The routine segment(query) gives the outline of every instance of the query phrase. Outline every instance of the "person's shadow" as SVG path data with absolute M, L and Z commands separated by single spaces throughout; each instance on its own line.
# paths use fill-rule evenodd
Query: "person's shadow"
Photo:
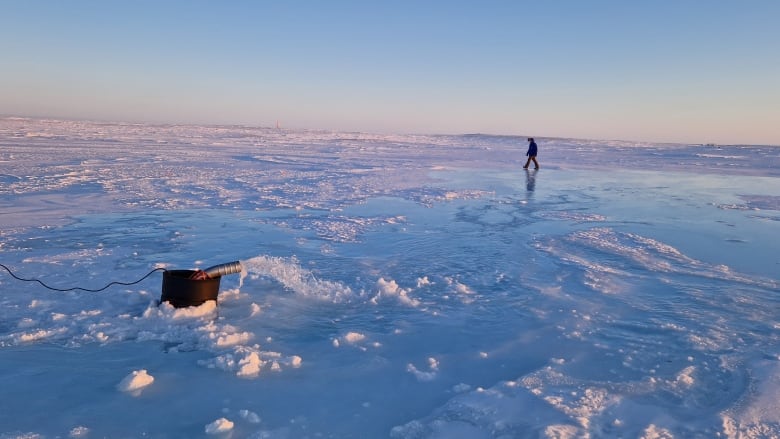
M 538 171 L 538 170 L 534 169 L 534 170 L 525 169 L 526 177 L 526 187 L 527 191 L 532 192 L 535 190 L 536 180 L 536 175 Z

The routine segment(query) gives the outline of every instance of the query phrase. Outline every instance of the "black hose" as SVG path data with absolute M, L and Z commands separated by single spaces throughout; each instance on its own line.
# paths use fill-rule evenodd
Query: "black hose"
M 48 289 L 60 292 L 65 292 L 79 290 L 89 292 L 100 292 L 108 288 L 113 285 L 122 285 L 127 286 L 139 283 L 158 271 L 168 271 L 164 268 L 158 268 L 154 269 L 144 276 L 136 281 L 127 283 L 123 282 L 114 281 L 99 289 L 89 289 L 80 287 L 76 287 L 64 289 L 52 287 L 37 279 L 30 279 L 22 278 L 13 273 L 7 266 L 0 264 L 0 266 L 4 269 L 14 278 L 21 281 L 30 282 L 36 282 Z

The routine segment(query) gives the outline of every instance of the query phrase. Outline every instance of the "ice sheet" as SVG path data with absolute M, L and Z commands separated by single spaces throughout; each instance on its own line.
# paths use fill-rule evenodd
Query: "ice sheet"
M 218 301 L 183 310 L 160 304 L 160 273 L 132 286 L 114 286 L 101 293 L 57 292 L 16 280 L 0 268 L 0 385 L 5 403 L 0 414 L 0 437 L 394 437 L 398 438 L 509 437 L 695 437 L 770 438 L 780 436 L 780 293 L 776 236 L 780 236 L 779 146 L 649 144 L 565 139 L 539 139 L 541 171 L 523 171 L 525 139 L 506 136 L 390 136 L 245 127 L 159 126 L 0 118 L 0 261 L 21 277 L 38 278 L 53 286 L 98 288 L 112 281 L 135 281 L 156 267 L 190 269 L 241 259 L 245 273 L 223 277 Z

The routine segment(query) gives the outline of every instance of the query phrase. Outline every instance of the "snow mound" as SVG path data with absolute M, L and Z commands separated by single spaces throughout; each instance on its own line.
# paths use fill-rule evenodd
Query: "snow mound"
M 154 381 L 154 377 L 148 374 L 144 368 L 140 370 L 134 371 L 124 378 L 117 386 L 118 390 L 136 395 L 140 394 L 141 390 L 151 385 Z
M 225 418 L 220 418 L 209 424 L 205 426 L 205 433 L 210 435 L 214 435 L 224 433 L 229 431 L 233 429 L 234 423 Z

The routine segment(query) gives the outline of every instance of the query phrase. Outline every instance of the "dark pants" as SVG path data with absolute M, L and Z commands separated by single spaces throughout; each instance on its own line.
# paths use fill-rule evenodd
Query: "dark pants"
M 534 156 L 529 156 L 527 161 L 523 168 L 526 169 L 528 168 L 532 160 L 535 165 L 535 169 L 539 169 L 539 165 L 536 159 L 536 158 L 535 154 Z

